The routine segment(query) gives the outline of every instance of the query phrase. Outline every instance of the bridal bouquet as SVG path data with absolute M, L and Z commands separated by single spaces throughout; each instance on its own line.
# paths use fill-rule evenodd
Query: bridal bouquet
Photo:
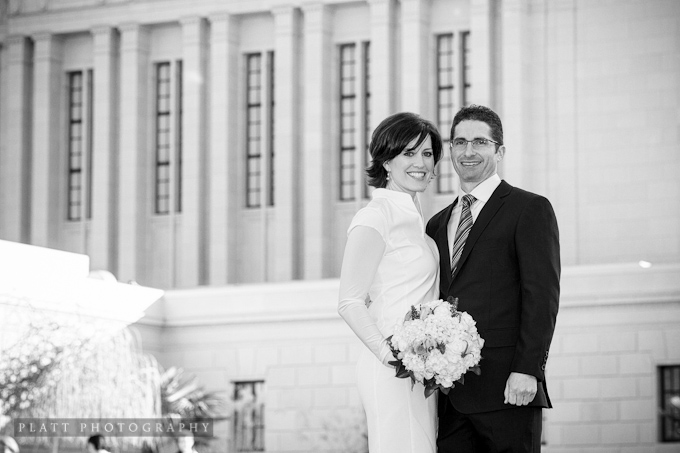
M 413 385 L 417 381 L 425 386 L 425 396 L 428 397 L 439 388 L 444 393 L 448 393 L 449 389 L 454 387 L 454 382 L 464 383 L 464 374 L 469 370 L 479 375 L 481 371 L 479 365 L 484 340 L 478 334 L 475 321 L 468 313 L 457 311 L 458 298 L 450 298 L 446 301 L 437 300 L 412 306 L 406 316 L 403 324 L 397 326 L 393 334 L 387 340 L 397 361 L 388 362 L 396 367 L 397 377 L 403 378 L 410 377 Z

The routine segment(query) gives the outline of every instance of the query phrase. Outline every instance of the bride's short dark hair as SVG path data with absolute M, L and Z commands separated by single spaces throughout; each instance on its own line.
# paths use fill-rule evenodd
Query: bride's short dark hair
M 366 170 L 369 185 L 378 188 L 384 188 L 387 183 L 387 173 L 383 164 L 389 161 L 398 155 L 408 146 L 410 142 L 417 138 L 416 147 L 420 145 L 429 135 L 431 139 L 435 165 L 440 160 L 442 153 L 442 139 L 437 129 L 432 122 L 424 119 L 417 114 L 406 112 L 400 112 L 392 115 L 383 120 L 373 132 L 369 149 L 372 161 Z

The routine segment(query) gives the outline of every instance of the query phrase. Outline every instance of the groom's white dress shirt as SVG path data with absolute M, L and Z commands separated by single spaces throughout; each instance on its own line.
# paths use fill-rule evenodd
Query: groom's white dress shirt
M 501 182 L 501 178 L 496 173 L 485 180 L 478 185 L 470 192 L 476 199 L 471 208 L 471 214 L 473 218 L 473 222 L 475 222 L 479 214 L 484 206 Z M 462 205 L 461 199 L 466 193 L 460 188 L 458 199 L 453 209 L 448 225 L 448 236 L 449 256 L 452 256 L 455 237 L 461 215 Z

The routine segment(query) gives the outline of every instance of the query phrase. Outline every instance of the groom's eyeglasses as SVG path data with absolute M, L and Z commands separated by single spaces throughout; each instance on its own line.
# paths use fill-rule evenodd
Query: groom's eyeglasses
M 473 150 L 477 151 L 482 150 L 488 147 L 490 143 L 499 144 L 498 142 L 489 139 L 483 138 L 476 138 L 472 140 L 468 140 L 461 138 L 456 138 L 449 142 L 452 149 L 456 151 L 462 151 L 466 149 L 468 143 L 472 143 Z

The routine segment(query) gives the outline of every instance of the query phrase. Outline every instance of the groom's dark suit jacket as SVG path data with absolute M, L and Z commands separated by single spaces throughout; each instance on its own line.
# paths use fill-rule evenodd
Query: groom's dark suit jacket
M 457 384 L 448 394 L 454 407 L 461 413 L 479 413 L 514 407 L 503 402 L 505 385 L 510 372 L 518 372 L 533 375 L 538 379 L 537 394 L 530 406 L 551 407 L 544 374 L 558 310 L 560 266 L 558 227 L 552 206 L 546 198 L 511 186 L 503 180 L 481 211 L 470 232 L 453 278 L 451 274 L 447 227 L 455 202 L 431 218 L 426 231 L 437 243 L 440 254 L 440 296 L 444 299 L 450 296 L 459 297 L 459 310 L 468 312 L 476 321 L 478 330 L 485 343 L 482 351 L 481 376 L 466 372 L 464 384 Z

